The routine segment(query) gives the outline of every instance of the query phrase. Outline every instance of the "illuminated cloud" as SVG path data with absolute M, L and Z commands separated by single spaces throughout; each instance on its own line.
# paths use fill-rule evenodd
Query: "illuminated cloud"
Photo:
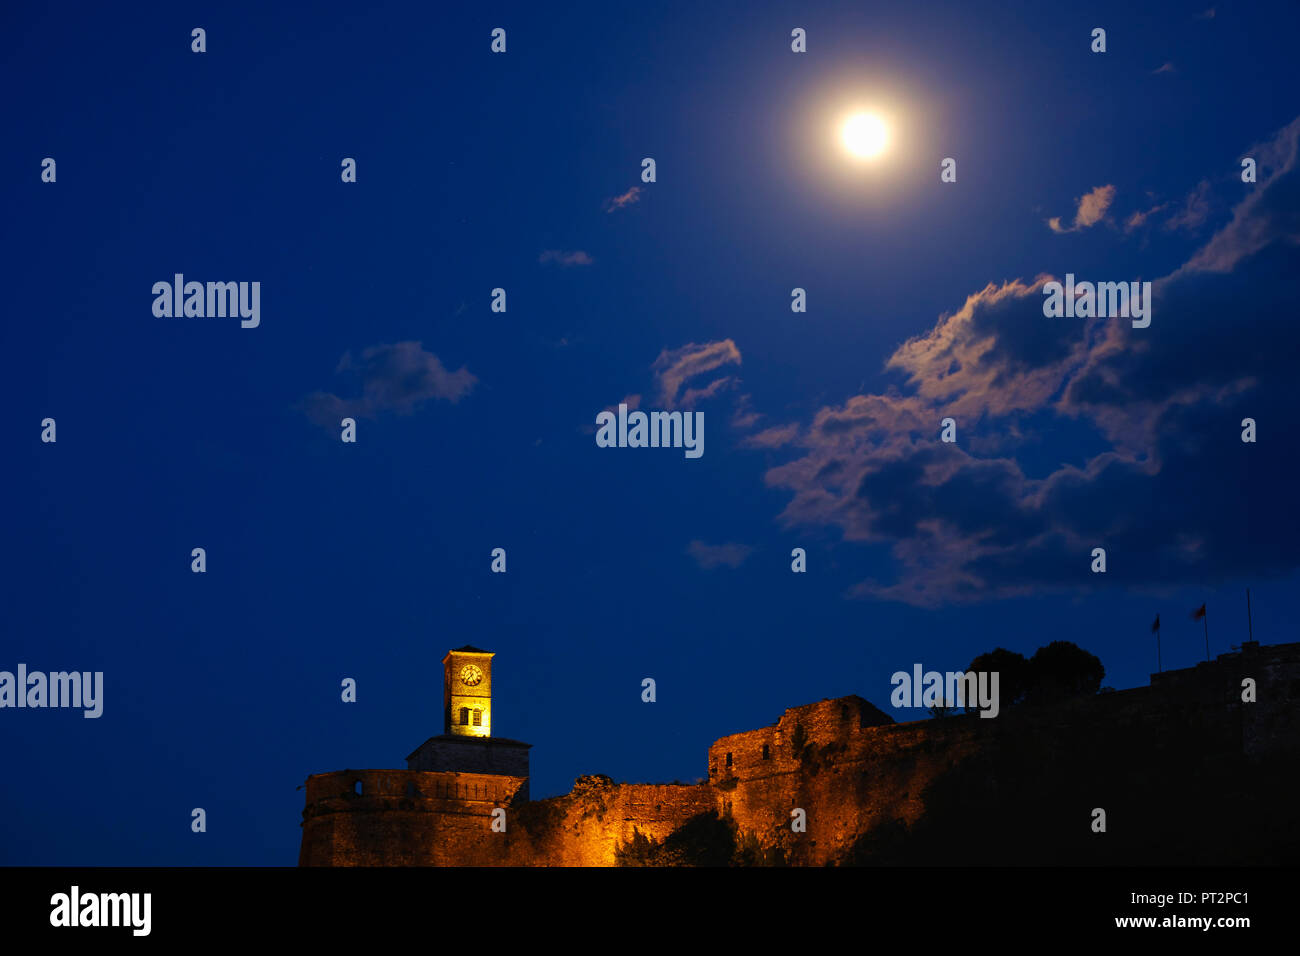
M 764 416 L 752 408 L 752 396 L 748 394 L 742 394 L 736 401 L 736 407 L 732 415 L 730 424 L 734 428 L 741 431 L 750 429 L 760 421 Z
M 605 208 L 607 212 L 613 212 L 624 208 L 639 201 L 641 190 L 639 186 L 633 186 L 624 193 L 606 201 Z
M 1228 272 L 1244 259 L 1279 241 L 1294 241 L 1297 211 L 1288 191 L 1295 189 L 1297 154 L 1300 143 L 1300 117 L 1284 127 L 1271 141 L 1254 146 L 1243 154 L 1257 159 L 1259 182 L 1247 191 L 1245 199 L 1236 207 L 1231 222 L 1214 236 L 1175 276 L 1190 271 Z
M 679 398 L 679 393 L 686 381 L 708 373 L 726 364 L 741 364 L 741 354 L 731 338 L 719 341 L 701 344 L 691 343 L 672 351 L 663 350 L 652 366 L 659 389 L 659 400 L 664 409 L 692 408 L 696 402 L 713 396 L 733 382 L 729 377 L 718 379 L 701 388 L 690 388 Z
M 1143 226 L 1154 216 L 1167 208 L 1170 203 L 1162 203 L 1144 211 L 1136 211 L 1129 216 L 1125 223 L 1124 229 L 1126 233 L 1130 232 Z
M 799 432 L 799 427 L 796 423 L 787 425 L 771 427 L 748 437 L 741 443 L 747 447 L 762 448 L 777 448 L 792 442 L 797 436 Z
M 693 387 L 687 385 L 688 380 L 697 379 L 725 365 L 742 363 L 740 351 L 731 339 L 700 344 L 691 343 L 674 350 L 663 350 L 651 367 L 657 391 L 658 409 L 693 409 L 698 403 L 715 397 L 738 384 L 740 380 L 733 376 L 721 376 Z M 732 427 L 742 431 L 749 428 L 762 417 L 750 407 L 751 397 L 746 394 L 738 398 L 730 420 Z M 631 394 L 622 399 L 629 411 L 637 409 L 642 401 L 642 394 Z M 594 434 L 594 426 L 582 425 L 580 431 Z M 604 410 L 617 413 L 616 404 Z
M 1293 356 L 1300 353 L 1300 327 L 1292 319 L 1300 284 L 1300 170 L 1296 170 L 1299 119 L 1253 153 L 1270 172 L 1236 207 L 1232 220 L 1178 271 L 1154 282 L 1153 323 L 1148 330 L 1114 319 L 1063 321 L 1042 316 L 1042 278 L 987 285 L 927 332 L 900 345 L 886 365 L 904 378 L 902 389 L 857 396 L 817 411 L 809 422 L 769 428 L 742 443 L 792 455 L 765 473 L 767 485 L 791 492 L 781 525 L 835 527 L 847 542 L 885 544 L 894 561 L 893 574 L 852 586 L 851 595 L 931 606 L 1034 593 L 1084 591 L 1109 584 L 1109 576 L 1090 574 L 1089 555 L 1096 545 L 1124 558 L 1124 585 L 1160 588 L 1196 579 L 1213 585 L 1238 576 L 1283 574 L 1300 566 L 1300 504 L 1289 485 L 1298 463 L 1289 440 L 1243 444 L 1239 425 L 1244 418 L 1289 420 Z M 940 421 L 949 416 L 958 422 L 957 443 L 939 442 Z M 1030 443 L 1054 440 L 1050 456 Z
M 1058 233 L 1067 233 L 1090 227 L 1103 220 L 1106 212 L 1114 198 L 1116 190 L 1115 185 L 1103 185 L 1095 188 L 1077 200 L 1078 204 L 1072 227 L 1067 228 L 1062 226 L 1060 217 L 1053 217 L 1048 220 L 1048 224 L 1052 231 Z

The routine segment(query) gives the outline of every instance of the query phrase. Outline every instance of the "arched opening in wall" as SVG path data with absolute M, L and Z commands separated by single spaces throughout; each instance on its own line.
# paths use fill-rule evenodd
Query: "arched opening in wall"
M 848 720 L 850 717 L 850 709 L 848 703 L 841 703 L 840 708 L 840 716 L 842 720 Z
M 766 759 L 770 759 L 770 748 L 768 744 L 763 744 L 762 749 L 762 758 L 766 760 Z
M 730 752 L 726 752 L 725 763 L 726 767 L 730 768 L 733 764 L 733 754 Z
M 460 720 L 460 724 L 463 726 L 469 726 L 469 707 L 462 707 L 459 714 Z
M 356 795 L 363 795 L 363 785 L 361 779 L 357 779 L 353 781 L 352 792 Z
M 472 726 L 482 726 L 482 711 L 476 708 L 472 712 Z

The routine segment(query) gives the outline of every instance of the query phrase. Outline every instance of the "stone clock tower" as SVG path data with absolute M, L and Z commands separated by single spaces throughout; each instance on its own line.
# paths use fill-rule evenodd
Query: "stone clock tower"
M 444 724 L 442 733 L 427 740 L 407 757 L 408 770 L 440 773 L 500 775 L 517 779 L 511 785 L 523 799 L 527 799 L 527 779 L 529 775 L 529 744 L 492 734 L 492 664 L 494 652 L 467 645 L 447 652 L 443 660 Z
M 448 652 L 443 660 L 444 672 L 444 733 L 461 736 L 478 737 L 491 737 L 491 669 L 493 653 L 467 645 Z

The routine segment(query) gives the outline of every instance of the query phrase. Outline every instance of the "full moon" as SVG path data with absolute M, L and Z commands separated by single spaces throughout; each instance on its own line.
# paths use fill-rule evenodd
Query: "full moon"
M 841 132 L 842 141 L 849 152 L 855 156 L 869 158 L 877 156 L 884 151 L 888 141 L 888 131 L 880 116 L 865 113 L 851 116 L 843 125 Z

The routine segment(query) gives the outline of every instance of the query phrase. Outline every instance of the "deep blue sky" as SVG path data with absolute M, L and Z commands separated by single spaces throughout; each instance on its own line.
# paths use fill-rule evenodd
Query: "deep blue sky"
M 916 664 L 949 670 L 1000 644 L 1027 654 L 1052 639 L 1072 640 L 1102 658 L 1111 687 L 1141 685 L 1156 666 L 1150 619 L 1162 613 L 1164 666 L 1192 666 L 1205 649 L 1188 611 L 1206 600 L 1214 653 L 1246 638 L 1244 588 L 1252 587 L 1256 638 L 1291 641 L 1300 547 L 1294 452 L 1300 69 L 1292 48 L 1300 16 L 1292 3 L 1045 4 L 960 2 L 939 4 L 361 5 L 9 5 L 3 17 L 5 348 L 2 669 L 105 671 L 104 717 L 54 710 L 0 710 L 0 864 L 294 864 L 305 776 L 346 767 L 393 767 L 441 725 L 441 656 L 466 642 L 495 650 L 494 733 L 532 742 L 533 796 L 561 793 L 583 772 L 641 781 L 696 780 L 715 737 L 773 722 L 785 707 L 854 692 L 887 707 L 890 673 Z M 1087 280 L 1158 280 L 1153 325 L 1043 318 L 1035 277 L 1069 272 Z M 705 454 L 595 447 L 594 415 L 625 398 L 705 412 Z M 261 281 L 261 327 L 245 331 L 234 319 L 155 319 L 151 286 L 179 271 L 189 279 Z M 857 99 L 890 103 L 901 135 L 887 161 L 869 169 L 840 155 L 826 120 Z M 359 413 L 358 444 L 319 424 L 340 407 Z M 620 209 L 608 203 L 638 184 L 642 157 L 656 158 L 659 178 Z M 1099 198 L 1101 219 L 1070 232 L 1081 197 Z M 956 447 L 936 442 L 943 416 L 959 420 Z M 1244 155 L 1261 156 L 1258 184 L 1239 181 Z M 587 265 L 541 260 L 547 250 L 586 253 Z M 1087 571 L 1092 546 L 1108 548 L 1107 575 Z M 958 183 L 939 183 L 941 158 L 958 159 Z M 1244 415 L 1260 422 L 1257 445 L 1238 439 Z M 508 573 L 489 573 L 492 548 L 508 549 Z M 508 30 L 508 53 L 491 55 L 489 31 Z M 342 678 L 358 680 L 359 703 L 339 702 Z M 358 183 L 340 183 L 342 157 L 357 158 Z M 1108 53 L 1088 51 L 1094 26 L 1108 30 Z M 190 573 L 191 548 L 207 549 L 208 573 Z M 808 550 L 809 573 L 790 573 L 794 546 Z M 793 287 L 808 289 L 809 312 L 789 311 Z M 192 27 L 207 29 L 208 53 L 190 53 Z M 794 26 L 808 30 L 808 53 L 789 52 Z M 191 808 L 207 809 L 208 833 L 190 832 Z M 57 444 L 39 442 L 44 417 L 57 419 Z M 508 290 L 508 313 L 488 310 L 496 286 Z M 658 703 L 640 701 L 644 676 L 658 681 Z M 57 183 L 39 181 L 45 156 L 57 159 Z

